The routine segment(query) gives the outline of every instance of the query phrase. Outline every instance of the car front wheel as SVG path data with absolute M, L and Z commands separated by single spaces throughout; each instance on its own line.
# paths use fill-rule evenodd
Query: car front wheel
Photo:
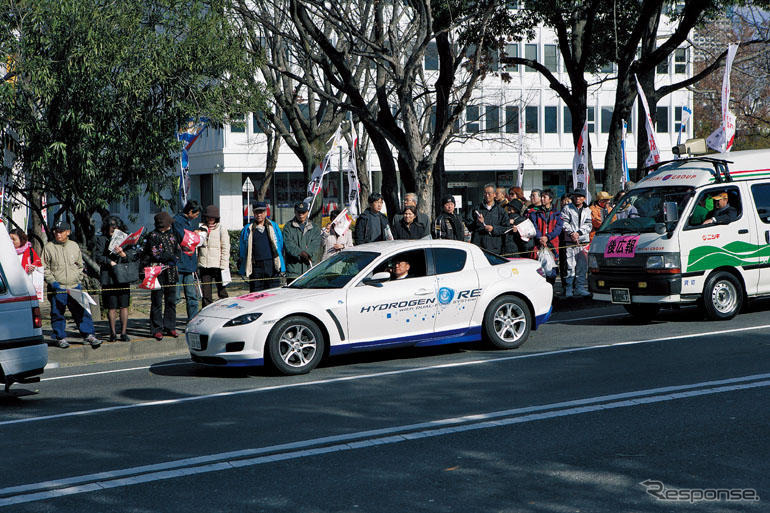
M 724 272 L 719 272 L 708 279 L 704 287 L 703 298 L 704 308 L 709 319 L 714 320 L 725 320 L 733 318 L 741 309 L 743 302 L 743 290 L 739 281 L 731 274 Z
M 324 353 L 325 342 L 321 331 L 315 322 L 304 317 L 294 316 L 284 319 L 275 325 L 268 338 L 268 351 L 272 363 L 277 371 L 285 375 L 294 375 L 307 373 L 318 365 Z
M 532 322 L 532 315 L 528 306 L 524 300 L 516 296 L 501 296 L 490 303 L 485 313 L 483 328 L 487 338 L 494 347 L 502 349 L 514 349 L 519 347 L 527 340 Z

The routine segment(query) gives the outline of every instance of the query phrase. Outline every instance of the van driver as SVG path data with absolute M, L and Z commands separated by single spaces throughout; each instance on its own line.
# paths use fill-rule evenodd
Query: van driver
M 728 203 L 728 192 L 722 191 L 712 194 L 711 196 L 714 202 L 714 208 L 707 214 L 703 224 L 728 224 L 738 219 L 738 215 L 737 210 Z

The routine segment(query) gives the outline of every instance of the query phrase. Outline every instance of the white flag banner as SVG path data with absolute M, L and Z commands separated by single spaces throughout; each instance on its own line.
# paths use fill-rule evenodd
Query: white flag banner
M 349 185 L 348 194 L 348 205 L 347 209 L 352 216 L 356 218 L 359 214 L 359 207 L 360 185 L 357 173 L 357 162 L 356 164 L 358 141 L 357 134 L 353 123 L 351 114 L 350 118 L 351 138 L 351 143 L 347 166 L 347 173 Z
M 588 191 L 589 180 L 588 165 L 588 124 L 586 120 L 575 149 L 575 153 L 573 159 L 573 189 L 582 189 L 586 191 L 586 201 L 590 203 L 590 195 Z
M 343 235 L 349 228 L 353 220 L 346 207 L 331 223 L 335 227 L 335 232 L 339 235 Z
M 645 162 L 645 166 L 650 166 L 657 163 L 661 160 L 658 146 L 655 139 L 654 128 L 650 114 L 647 100 L 643 90 L 635 74 L 635 77 L 638 93 L 640 100 L 644 109 L 646 121 L 645 124 L 649 150 L 648 156 Z
M 97 304 L 93 299 L 88 293 L 81 289 L 69 288 L 71 289 L 66 289 L 68 294 L 79 303 L 82 308 L 91 316 L 91 311 L 90 306 Z
M 740 43 L 736 43 L 728 45 L 728 50 L 723 78 L 721 100 L 721 105 L 722 119 L 720 127 L 709 136 L 706 141 L 708 146 L 713 149 L 720 152 L 730 152 L 734 141 L 736 117 L 733 113 L 729 111 L 729 104 L 731 92 L 730 87 L 730 77 L 732 64 L 738 49 Z
M 311 203 L 320 191 L 321 190 L 323 177 L 331 171 L 332 156 L 334 151 L 338 148 L 341 137 L 341 124 L 335 132 L 335 134 L 327 142 L 331 141 L 332 145 L 320 165 L 317 165 L 313 172 L 307 191 L 309 196 L 305 201 Z
M 521 188 L 523 185 L 524 165 L 523 143 L 523 134 L 524 130 L 523 121 L 523 102 L 520 97 L 518 117 L 518 143 L 519 143 L 517 180 L 517 187 Z
M 622 123 L 621 142 L 621 157 L 622 163 L 621 186 L 621 190 L 625 190 L 626 185 L 629 180 L 629 174 L 626 147 L 627 127 L 627 123 L 624 119 Z
M 114 253 L 122 244 L 128 237 L 128 234 L 116 228 L 113 232 L 108 248 L 111 253 Z

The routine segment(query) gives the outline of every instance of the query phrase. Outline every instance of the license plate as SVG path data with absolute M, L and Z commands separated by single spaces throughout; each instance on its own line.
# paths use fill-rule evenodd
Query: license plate
M 611 296 L 611 302 L 617 304 L 631 304 L 631 298 L 629 289 L 625 288 L 610 288 Z
M 187 339 L 189 347 L 194 350 L 201 350 L 201 344 L 200 335 L 196 333 L 187 333 Z

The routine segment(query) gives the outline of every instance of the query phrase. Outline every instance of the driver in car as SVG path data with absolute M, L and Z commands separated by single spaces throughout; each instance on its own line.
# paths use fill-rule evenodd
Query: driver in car
M 714 201 L 714 208 L 707 214 L 703 224 L 728 224 L 738 219 L 738 215 L 737 210 L 729 204 L 728 193 L 723 191 L 712 194 L 712 198 Z
M 391 276 L 391 281 L 404 279 L 408 277 L 408 273 L 410 269 L 410 264 L 406 259 L 397 257 L 392 262 L 393 266 L 390 270 Z

